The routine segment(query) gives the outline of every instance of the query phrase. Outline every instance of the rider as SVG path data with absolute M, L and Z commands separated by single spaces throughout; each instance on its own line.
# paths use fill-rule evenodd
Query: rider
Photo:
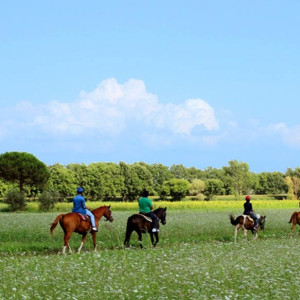
M 92 226 L 92 231 L 93 231 L 97 232 L 98 230 L 95 224 L 95 218 L 92 212 L 89 210 L 88 209 L 85 204 L 85 199 L 83 196 L 83 189 L 82 187 L 78 187 L 77 190 L 77 194 L 73 199 L 73 207 L 72 212 L 76 213 L 85 214 L 89 216 L 91 220 Z
M 250 201 L 251 198 L 248 194 L 245 198 L 246 202 L 244 204 L 244 213 L 242 214 L 247 215 L 249 215 L 254 221 L 254 228 L 252 229 L 257 230 L 258 226 L 258 219 L 256 215 L 253 210 L 252 206 L 252 202 L 251 204 Z
M 151 201 L 148 197 L 149 194 L 147 190 L 144 190 L 141 199 L 140 197 L 138 201 L 139 205 L 139 212 L 142 213 L 143 213 L 148 216 L 152 219 L 153 225 L 152 232 L 157 232 L 159 231 L 158 226 L 158 219 L 156 215 L 152 212 L 153 208 L 153 205 Z

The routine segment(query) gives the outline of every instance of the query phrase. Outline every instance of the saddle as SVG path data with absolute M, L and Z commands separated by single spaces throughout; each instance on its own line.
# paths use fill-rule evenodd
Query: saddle
M 152 219 L 144 214 L 145 213 L 141 213 L 137 214 L 145 218 L 147 221 L 152 223 Z
M 90 217 L 88 215 L 84 215 L 80 213 L 76 213 L 80 218 L 82 221 L 89 221 L 90 223 Z
M 244 218 L 248 218 L 251 222 L 254 222 L 253 218 L 250 217 L 250 215 L 243 215 Z M 257 218 L 259 219 L 260 218 L 260 214 L 256 214 Z
M 254 222 L 253 218 L 250 217 L 250 215 L 241 215 L 245 218 L 248 218 L 250 220 L 248 221 Z

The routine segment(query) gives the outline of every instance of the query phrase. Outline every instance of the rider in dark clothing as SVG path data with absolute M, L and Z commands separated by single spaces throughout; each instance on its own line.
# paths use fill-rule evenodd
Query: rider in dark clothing
M 258 219 L 255 213 L 253 212 L 252 203 L 250 203 L 251 196 L 250 198 L 250 196 L 246 196 L 245 198 L 246 202 L 244 204 L 244 213 L 242 214 L 247 215 L 249 215 L 254 221 L 254 229 L 257 230 L 258 224 Z

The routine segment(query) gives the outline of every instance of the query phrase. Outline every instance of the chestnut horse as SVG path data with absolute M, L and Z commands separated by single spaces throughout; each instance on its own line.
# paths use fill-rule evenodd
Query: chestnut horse
M 295 227 L 297 224 L 300 225 L 300 212 L 294 212 L 291 216 L 289 223 L 292 223 L 292 227 L 291 230 L 290 235 L 292 235 Z
M 125 247 L 129 247 L 130 238 L 133 231 L 136 231 L 138 235 L 138 239 L 140 244 L 140 248 L 143 248 L 142 243 L 142 233 L 147 233 L 147 231 L 150 235 L 152 245 L 155 247 L 159 240 L 158 233 L 159 232 L 152 232 L 152 220 L 148 217 L 142 214 L 134 214 L 128 218 L 127 223 L 126 231 L 126 235 L 124 243 Z M 158 218 L 164 226 L 166 223 L 166 212 L 167 208 L 159 208 L 153 211 L 153 212 Z M 153 236 L 155 236 L 155 242 L 153 237 Z M 159 227 L 159 221 L 158 223 L 158 229 Z
M 254 241 L 257 237 L 257 230 L 254 230 L 254 221 L 250 216 L 246 215 L 239 215 L 235 220 L 234 217 L 231 213 L 230 215 L 230 218 L 231 224 L 235 226 L 235 231 L 234 240 L 236 243 L 237 233 L 238 231 L 241 227 L 244 231 L 244 237 L 247 238 L 247 231 L 250 230 L 251 230 L 253 235 L 254 235 Z M 266 216 L 261 216 L 258 214 L 257 213 L 258 221 L 258 225 L 261 230 L 264 230 Z
M 98 232 L 91 231 L 91 226 L 90 219 L 84 220 L 82 218 L 78 213 L 69 213 L 65 214 L 61 214 L 56 217 L 55 221 L 51 224 L 50 233 L 52 235 L 54 230 L 59 222 L 64 232 L 64 244 L 62 252 L 64 255 L 67 247 L 68 247 L 69 253 L 73 253 L 69 244 L 69 240 L 73 232 L 78 233 L 82 235 L 82 239 L 81 244 L 77 252 L 80 253 L 84 243 L 86 237 L 89 232 L 91 232 L 94 246 L 94 251 L 96 251 L 96 233 Z M 105 215 L 106 221 L 113 221 L 112 213 L 110 207 L 110 206 L 103 206 L 98 208 L 91 211 L 94 214 L 95 218 L 96 227 L 99 228 L 98 225 L 101 218 Z

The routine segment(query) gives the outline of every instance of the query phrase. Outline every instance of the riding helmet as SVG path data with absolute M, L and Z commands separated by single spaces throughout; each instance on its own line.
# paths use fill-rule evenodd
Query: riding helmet
M 83 188 L 82 187 L 78 187 L 77 189 L 77 193 L 83 193 Z
M 246 201 L 250 201 L 251 198 L 248 194 L 245 198 Z

